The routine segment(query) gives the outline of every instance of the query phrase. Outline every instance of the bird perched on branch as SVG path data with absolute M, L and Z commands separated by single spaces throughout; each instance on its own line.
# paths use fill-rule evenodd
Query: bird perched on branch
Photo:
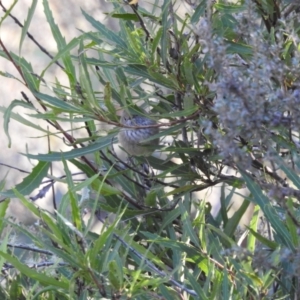
M 159 137 L 148 141 L 148 139 L 155 135 L 159 133 L 159 127 L 139 128 L 127 128 L 123 127 L 120 131 L 118 135 L 118 139 L 121 145 L 128 154 L 134 156 L 149 156 L 154 152 L 155 148 L 159 143 Z M 121 117 L 121 124 L 128 126 L 146 126 L 153 125 L 157 124 L 157 122 L 146 117 L 135 114 L 130 114 L 128 111 L 124 110 Z

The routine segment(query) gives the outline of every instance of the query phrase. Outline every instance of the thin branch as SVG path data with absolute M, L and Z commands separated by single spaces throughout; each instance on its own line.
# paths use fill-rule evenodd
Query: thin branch
M 113 125 L 118 127 L 125 128 L 139 129 L 150 128 L 165 127 L 170 127 L 178 124 L 183 123 L 189 120 L 195 119 L 202 111 L 203 110 L 199 109 L 190 115 L 181 119 L 176 120 L 169 122 L 165 122 L 151 125 L 143 126 L 132 126 L 120 123 L 121 122 L 117 122 L 111 121 L 103 117 L 102 115 L 96 114 L 96 119 L 107 124 Z
M 27 245 L 20 244 L 16 244 L 8 243 L 7 246 L 11 248 L 17 249 L 21 249 L 30 251 L 35 252 L 42 254 L 51 255 L 52 257 L 53 253 L 52 252 L 42 249 L 36 247 L 32 247 Z
M 0 165 L 13 169 L 23 173 L 30 174 L 30 172 L 24 170 L 10 165 L 3 163 L 0 162 Z
M 43 262 L 35 264 L 27 264 L 26 263 L 27 267 L 34 269 L 44 267 L 52 266 L 56 265 L 61 266 L 69 266 L 71 267 L 68 263 L 60 262 L 59 263 L 50 261 L 46 261 L 44 262 Z M 7 263 L 5 263 L 1 271 L 4 272 L 9 269 L 11 269 L 15 268 L 15 266 L 11 264 Z
M 54 57 L 42 46 L 37 41 L 29 32 L 26 32 L 27 36 L 35 43 L 42 52 L 46 54 L 49 58 L 53 59 Z M 14 20 L 16 24 L 22 28 L 24 27 L 20 21 L 14 16 L 10 13 L 9 12 L 9 16 Z M 2 3 L 2 1 L 0 1 L 0 5 L 5 13 L 7 10 Z M 60 68 L 64 70 L 64 68 L 59 62 L 55 61 L 55 64 L 59 66 Z

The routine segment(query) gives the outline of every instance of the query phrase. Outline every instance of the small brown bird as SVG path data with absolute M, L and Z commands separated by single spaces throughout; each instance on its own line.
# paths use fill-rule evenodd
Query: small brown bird
M 159 127 L 151 127 L 149 128 L 141 128 L 137 129 L 133 128 L 121 128 L 121 129 L 118 135 L 118 139 L 121 145 L 125 150 L 129 154 L 133 156 L 150 156 L 153 152 L 155 148 L 159 143 L 159 138 L 154 139 L 149 141 L 143 142 L 144 141 L 150 138 L 150 137 L 159 133 Z M 146 117 L 134 114 L 130 114 L 125 110 L 124 110 L 121 117 L 121 123 L 128 126 L 144 126 L 153 125 L 157 124 L 157 122 Z

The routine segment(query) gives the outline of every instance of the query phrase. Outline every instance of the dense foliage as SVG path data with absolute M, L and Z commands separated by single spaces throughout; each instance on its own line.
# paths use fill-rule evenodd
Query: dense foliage
M 7 43 L 0 39 L 1 58 L 10 61 L 19 73 L 18 79 L 1 69 L 1 75 L 21 81 L 27 89 L 22 92 L 22 98 L 13 100 L 4 110 L 4 130 L 11 144 L 9 125 L 12 119 L 61 140 L 70 148 L 66 151 L 51 148 L 48 154 L 24 154 L 36 164 L 29 175 L 13 189 L 5 190 L 2 183 L 1 221 L 2 239 L 0 257 L 1 274 L 0 299 L 295 299 L 299 294 L 299 202 L 300 196 L 299 162 L 300 90 L 300 5 L 295 1 L 259 0 L 219 1 L 201 0 L 189 1 L 157 1 L 146 9 L 142 3 L 137 4 L 114 1 L 109 16 L 118 22 L 117 30 L 110 29 L 83 11 L 82 16 L 94 29 L 66 42 L 53 18 L 50 1 L 43 0 L 45 15 L 57 45 L 57 52 L 41 74 L 37 74 L 26 57 L 11 52 Z M 120 158 L 116 135 L 124 125 L 120 123 L 120 108 L 130 108 L 156 121 L 160 131 L 153 139 L 160 138 L 160 146 L 151 157 Z M 39 218 L 39 223 L 29 229 L 4 218 L 11 197 L 16 197 Z M 33 201 L 44 197 L 57 182 L 63 182 L 69 189 L 59 202 L 53 197 L 54 213 L 39 209 Z M 197 192 L 221 185 L 220 212 L 212 217 L 211 208 Z M 50 89 L 43 77 L 53 65 L 64 70 L 68 85 L 54 78 Z M 228 213 L 232 197 L 246 186 L 250 193 L 231 218 Z M 21 30 L 20 50 L 25 38 L 34 15 L 38 0 L 34 0 Z M 102 232 L 98 235 L 89 230 L 91 222 L 83 222 L 84 210 L 103 223 Z M 250 203 L 254 204 L 252 220 L 242 233 L 238 224 Z M 58 179 L 52 175 L 51 163 L 60 162 L 66 174 Z M 26 245 L 15 244 L 11 236 L 24 233 L 30 240 Z M 6 8 L 1 4 L 4 11 L 0 25 L 13 15 L 14 7 Z M 75 165 L 86 178 L 80 182 L 69 169 Z M 19 106 L 30 110 L 31 114 L 19 115 L 14 112 Z M 35 120 L 44 121 L 44 125 L 37 127 Z M 45 51 L 41 44 L 37 44 L 39 51 Z M 11 225 L 14 231 L 3 231 Z

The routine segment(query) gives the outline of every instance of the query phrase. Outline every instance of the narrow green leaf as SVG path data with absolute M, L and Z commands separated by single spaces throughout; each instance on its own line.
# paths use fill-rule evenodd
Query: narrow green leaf
M 36 130 L 41 131 L 45 133 L 48 133 L 48 131 L 39 126 L 34 123 L 27 120 L 20 115 L 16 113 L 12 112 L 10 112 L 10 118 L 17 121 L 22 124 L 31 128 L 38 129 Z M 5 113 L 7 109 L 6 107 L 0 106 L 0 112 Z
M 20 106 L 24 108 L 30 109 L 34 109 L 33 105 L 19 100 L 13 100 L 10 104 L 8 108 L 5 110 L 4 115 L 4 131 L 6 135 L 8 138 L 8 146 L 10 149 L 11 145 L 11 138 L 9 134 L 9 124 L 11 117 L 12 111 L 15 107 Z
M 60 278 L 60 280 L 56 280 L 53 276 L 48 276 L 44 273 L 35 271 L 35 269 L 31 268 L 24 264 L 20 262 L 20 261 L 9 254 L 5 253 L 2 251 L 0 251 L 0 255 L 3 257 L 24 275 L 30 278 L 39 282 L 43 285 L 47 286 L 51 285 L 64 289 L 68 290 L 69 286 L 68 282 L 63 279 L 63 277 Z
M 105 105 L 110 113 L 114 116 L 116 116 L 116 111 L 115 107 L 112 102 L 112 96 L 110 84 L 109 82 L 105 85 L 104 90 L 104 101 Z
M 229 248 L 233 247 L 236 244 L 234 240 L 221 230 L 220 229 L 215 227 L 210 224 L 207 224 L 207 228 L 211 230 L 212 231 L 216 232 L 219 236 L 221 241 L 224 246 L 224 247 Z
M 5 12 L 3 16 L 1 18 L 0 22 L 0 26 L 1 26 L 3 22 L 10 14 L 15 5 L 18 1 L 19 0 L 14 0 L 14 1 L 11 5 Z
M 76 82 L 75 75 L 75 68 L 71 59 L 70 55 L 62 55 L 67 51 L 63 49 L 68 49 L 68 47 L 66 47 L 66 43 L 65 39 L 62 35 L 59 28 L 56 24 L 55 22 L 47 0 L 43 0 L 44 12 L 51 29 L 52 35 L 54 38 L 56 42 L 59 53 L 60 54 L 57 55 L 62 56 L 67 75 L 68 75 L 71 86 L 75 86 Z
M 233 3 L 227 4 L 219 3 L 215 3 L 214 6 L 215 9 L 221 11 L 219 12 L 231 14 L 241 12 L 245 10 L 246 8 L 246 7 L 243 3 L 242 5 L 238 4 L 231 4 Z
M 13 79 L 21 83 L 23 82 L 18 78 L 10 73 L 2 71 L 0 71 L 0 75 L 7 78 Z
M 270 200 L 263 194 L 260 188 L 247 174 L 243 172 L 240 167 L 239 170 L 243 177 L 246 183 L 248 188 L 252 194 L 255 201 L 260 207 L 273 228 L 278 236 L 287 247 L 294 250 L 294 246 L 290 234 L 287 230 L 285 226 L 276 212 L 273 206 L 271 206 Z
M 238 54 L 242 56 L 242 57 L 249 56 L 253 54 L 253 48 L 245 44 L 228 41 L 225 43 L 228 45 L 226 51 L 227 53 Z
M 162 30 L 161 43 L 160 41 L 161 48 L 160 55 L 162 59 L 163 64 L 166 68 L 167 62 L 168 45 L 169 41 L 168 34 L 169 25 L 168 27 L 169 10 L 170 0 L 164 0 L 163 4 L 162 5 L 162 24 L 165 24 L 162 26 Z
M 207 8 L 207 1 L 205 0 L 200 0 L 200 2 L 195 10 L 195 11 L 191 18 L 191 23 L 195 23 L 199 22 L 200 18 L 205 12 Z
M 291 197 L 289 200 L 288 198 L 286 204 L 287 208 L 285 209 L 289 210 L 286 212 L 286 223 L 292 238 L 293 243 L 295 246 L 297 248 L 299 244 L 299 238 L 298 227 L 293 219 L 297 219 L 295 212 L 293 199 L 292 201 Z
M 224 299 L 228 299 L 232 298 L 230 296 L 230 286 L 228 278 L 228 273 L 226 268 L 224 268 L 222 276 L 223 277 L 222 284 L 222 296 Z M 210 298 L 213 299 L 215 298 Z
M 125 67 L 124 66 L 124 71 L 135 76 L 141 76 L 146 79 L 148 79 L 160 85 L 164 86 L 168 88 L 176 89 L 180 89 L 176 80 L 176 78 L 172 78 L 172 80 L 159 73 L 152 70 L 152 71 L 147 67 L 143 65 L 137 64 L 131 64 Z
M 56 62 L 60 59 L 64 59 L 69 56 L 70 56 L 70 51 L 74 49 L 79 43 L 81 39 L 79 38 L 73 38 L 71 41 L 60 49 L 57 54 L 53 57 L 51 61 L 46 67 L 41 74 L 41 77 L 43 77 L 47 70 Z M 74 71 L 72 66 L 67 74 L 72 74 L 69 72 Z M 74 82 L 74 74 L 76 73 L 73 73 L 72 82 Z M 68 65 L 68 60 L 67 58 L 66 64 L 67 66 L 71 64 L 69 63 Z M 67 70 L 68 72 L 68 69 Z
M 37 92 L 34 92 L 35 96 L 44 101 L 48 103 L 52 106 L 56 108 L 56 109 L 60 109 L 64 112 L 73 113 L 84 113 L 82 110 L 82 108 L 78 108 L 73 105 L 72 105 L 67 102 L 49 95 Z
M 38 0 L 32 0 L 32 2 L 28 11 L 27 17 L 25 21 L 23 26 L 20 40 L 19 45 L 19 55 L 21 52 L 21 50 L 23 42 L 26 36 L 31 22 L 35 11 Z
M 46 18 L 47 18 L 47 21 L 50 26 L 52 33 L 52 35 L 56 41 L 58 50 L 62 49 L 66 44 L 65 40 L 62 35 L 58 27 L 55 22 L 51 11 L 47 0 L 43 0 L 43 4 Z
M 282 158 L 278 155 L 276 155 L 277 163 L 278 163 L 278 167 L 283 171 L 284 171 L 287 176 L 293 183 L 297 188 L 298 189 L 300 189 L 300 180 L 299 176 L 296 172 L 289 168 Z M 297 166 L 299 166 L 299 159 L 295 159 Z
M 166 197 L 171 196 L 169 195 L 183 194 L 191 192 L 196 189 L 200 187 L 197 185 L 187 185 L 185 186 L 184 186 L 177 188 L 174 189 L 164 195 Z
M 91 25 L 98 30 L 103 37 L 105 37 L 107 42 L 116 44 L 119 47 L 125 49 L 127 48 L 127 46 L 125 42 L 119 36 L 109 29 L 104 25 L 97 21 L 92 17 L 82 10 L 82 12 L 87 21 L 90 22 Z
M 145 205 L 149 207 L 155 207 L 156 203 L 157 192 L 153 190 L 154 191 L 150 191 L 147 195 L 145 199 Z
M 119 211 L 116 215 L 116 219 L 114 221 L 112 225 L 104 224 L 106 225 L 104 228 L 103 232 L 100 234 L 98 239 L 94 242 L 94 246 L 90 248 L 88 255 L 90 259 L 92 266 L 93 264 L 96 269 L 98 267 L 94 264 L 97 262 L 96 257 L 97 257 L 107 241 L 117 227 L 120 221 L 126 210 L 126 208 L 120 212 L 120 209 Z
M 70 162 L 72 163 L 78 168 L 86 174 L 89 178 L 82 183 L 77 185 L 76 187 L 77 191 L 79 187 L 81 189 L 85 186 L 86 186 L 90 185 L 94 191 L 99 191 L 99 190 L 101 186 L 101 195 L 105 196 L 117 194 L 120 194 L 120 191 L 116 188 L 112 186 L 109 185 L 103 181 L 103 177 L 99 174 L 95 174 L 94 170 L 93 170 L 87 165 L 83 164 L 77 160 L 71 159 Z
M 168 88 L 174 89 L 178 89 L 179 90 L 180 88 L 177 81 L 176 77 L 172 74 L 168 73 L 170 74 L 165 75 L 161 74 L 160 71 L 149 68 L 147 68 L 148 70 L 148 74 L 152 77 L 150 77 L 152 81 L 154 81 Z
M 251 202 L 246 199 L 245 198 L 242 204 L 239 208 L 228 221 L 225 226 L 224 231 L 229 237 L 233 237 L 239 223 L 241 219 L 244 215 L 250 203 Z
M 257 230 L 258 223 L 259 219 L 259 215 L 260 209 L 258 205 L 255 205 L 254 211 L 252 215 L 252 218 L 250 222 L 249 227 L 251 230 L 256 232 Z M 255 235 L 251 234 L 249 234 L 247 240 L 247 249 L 252 253 L 254 253 L 255 247 L 256 239 Z
M 110 261 L 108 265 L 108 269 L 109 271 L 108 276 L 109 280 L 112 285 L 116 290 L 120 290 L 120 289 L 122 286 L 122 279 L 120 275 L 122 272 L 120 271 L 120 267 L 122 266 L 118 266 L 116 261 Z
M 128 21 L 131 21 L 138 22 L 139 20 L 136 14 L 129 14 L 131 13 L 121 14 L 116 13 L 109 15 L 114 18 L 121 19 Z
M 157 53 L 157 49 L 162 37 L 163 32 L 163 28 L 161 26 L 156 33 L 155 37 L 153 38 L 152 47 L 152 52 L 151 50 L 152 58 L 152 64 L 155 64 L 155 57 Z M 157 63 L 159 64 L 160 57 L 161 56 L 157 55 L 157 59 L 158 61 Z
M 183 63 L 183 69 L 185 78 L 188 84 L 192 86 L 194 85 L 194 72 L 193 65 L 190 60 L 189 58 L 184 58 Z
M 202 287 L 196 279 L 195 279 L 191 273 L 187 271 L 185 274 L 191 286 L 195 291 L 197 295 L 197 297 L 196 299 L 206 300 L 209 299 L 206 295 L 206 294 Z
M 79 204 L 76 193 L 75 193 L 74 189 L 74 185 L 72 175 L 68 167 L 67 163 L 63 158 L 64 171 L 65 171 L 68 187 L 68 191 L 71 207 L 72 219 L 73 223 L 78 230 L 81 231 L 82 229 L 81 215 L 80 213 Z
M 181 220 L 183 225 L 183 229 L 186 236 L 190 238 L 190 239 L 196 246 L 200 248 L 199 238 L 196 235 L 191 222 L 190 219 L 189 215 L 184 206 L 181 200 L 179 203 L 179 205 L 181 212 Z
M 162 285 L 161 283 L 158 287 L 160 291 L 162 298 L 162 299 L 167 300 L 172 300 L 176 299 L 176 298 L 175 294 L 171 293 L 173 292 L 165 286 L 164 283 Z
M 88 70 L 88 66 L 86 62 L 86 58 L 84 48 L 83 42 L 81 39 L 79 50 L 80 55 L 79 56 L 80 65 L 79 69 L 80 73 L 80 85 L 85 94 L 85 98 L 84 103 L 85 104 L 89 107 L 94 110 L 98 106 L 98 102 L 96 100 L 94 91 L 92 85 L 90 74 Z
M 4 223 L 4 219 L 6 212 L 7 209 L 10 202 L 10 200 L 9 199 L 5 199 L 3 202 L 3 199 L 0 203 L 0 234 L 2 234 L 3 227 Z
M 15 194 L 14 190 L 16 190 L 23 195 L 28 195 L 35 189 L 39 187 L 42 181 L 47 175 L 49 167 L 49 163 L 40 161 L 33 169 L 31 173 L 26 177 L 25 177 L 21 183 L 16 185 L 15 188 L 7 191 L 4 191 L 0 192 L 0 195 L 7 197 L 13 197 L 16 195 Z
M 39 155 L 27 154 L 23 153 L 21 154 L 31 159 L 36 159 L 42 161 L 46 161 L 50 162 L 55 161 L 61 161 L 63 157 L 64 159 L 69 160 L 78 157 L 84 156 L 88 154 L 92 153 L 96 151 L 99 151 L 108 147 L 112 144 L 112 138 L 109 134 L 108 136 L 99 138 L 96 142 L 82 148 L 78 148 L 65 152 L 54 152 L 47 154 L 37 154 Z

